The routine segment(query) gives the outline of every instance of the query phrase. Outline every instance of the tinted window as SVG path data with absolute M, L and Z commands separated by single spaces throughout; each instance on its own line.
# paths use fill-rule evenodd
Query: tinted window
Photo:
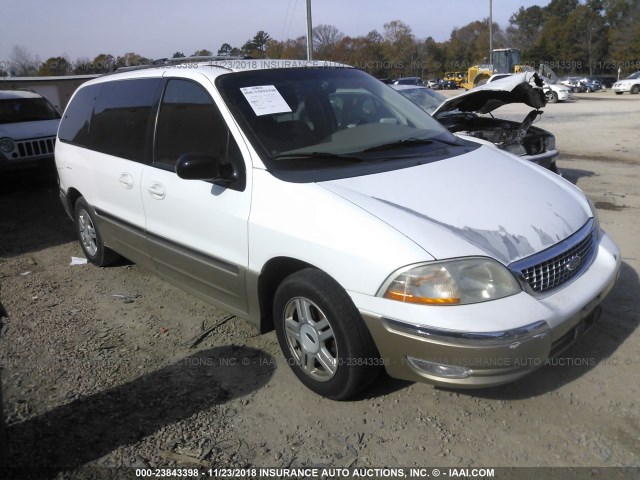
M 220 159 L 225 159 L 230 156 L 236 159 L 240 159 L 240 153 L 238 148 L 230 134 L 223 118 L 208 93 L 198 84 L 190 81 L 175 79 L 168 82 L 163 98 L 158 119 L 156 162 L 173 168 L 179 156 L 185 153 L 201 153 L 213 155 Z
M 0 100 L 0 124 L 9 123 L 23 122 L 58 119 L 60 116 L 53 106 L 45 98 L 20 98 L 18 99 Z
M 102 83 L 95 103 L 94 112 L 90 127 L 91 139 L 91 148 L 100 152 L 135 161 L 145 162 L 148 157 L 147 149 L 153 124 L 154 106 L 162 79 L 135 79 Z
M 59 129 L 59 136 L 60 140 L 73 143 L 85 147 L 90 147 L 89 126 L 93 110 L 94 101 L 100 86 L 98 85 L 93 85 L 80 89 L 75 95 L 65 111 L 64 116 Z

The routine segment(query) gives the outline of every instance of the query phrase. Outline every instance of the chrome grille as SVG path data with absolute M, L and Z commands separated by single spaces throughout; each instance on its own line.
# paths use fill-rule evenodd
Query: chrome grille
M 575 234 L 559 244 L 545 251 L 511 265 L 512 270 L 520 274 L 523 279 L 535 293 L 543 293 L 559 287 L 580 274 L 591 262 L 595 253 L 596 241 L 596 233 L 593 227 L 592 220 Z
M 55 144 L 55 137 L 49 137 L 47 138 L 35 139 L 16 142 L 17 146 L 18 158 L 36 157 L 38 156 L 53 155 Z

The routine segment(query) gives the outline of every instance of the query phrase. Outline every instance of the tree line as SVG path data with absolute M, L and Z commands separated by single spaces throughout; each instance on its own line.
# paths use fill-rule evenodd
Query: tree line
M 504 29 L 494 22 L 492 27 L 494 48 L 520 48 L 523 63 L 536 68 L 543 62 L 560 74 L 586 73 L 591 74 L 617 75 L 619 68 L 624 75 L 640 69 L 640 0 L 551 0 L 547 6 L 522 7 L 511 15 L 508 26 Z M 342 62 L 362 69 L 380 78 L 406 76 L 437 77 L 448 71 L 464 71 L 473 64 L 489 61 L 489 18 L 452 29 L 449 40 L 438 42 L 429 36 L 423 39 L 418 38 L 408 25 L 397 19 L 384 24 L 382 33 L 374 29 L 365 35 L 353 37 L 345 34 L 332 25 L 317 25 L 313 30 L 313 45 L 314 59 Z M 17 76 L 87 74 L 103 73 L 121 67 L 148 64 L 151 60 L 132 51 L 119 56 L 103 53 L 93 59 L 80 58 L 73 62 L 65 56 L 53 57 L 41 62 L 22 47 L 14 46 L 9 64 L 13 74 Z M 264 31 L 260 31 L 238 48 L 224 42 L 215 52 L 207 49 L 195 51 L 191 56 L 249 56 L 253 58 L 306 58 L 306 36 L 278 41 Z M 187 57 L 183 52 L 174 52 L 172 58 Z

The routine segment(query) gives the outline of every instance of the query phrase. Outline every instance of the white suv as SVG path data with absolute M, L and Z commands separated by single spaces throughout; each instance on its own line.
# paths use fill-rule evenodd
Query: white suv
M 38 94 L 27 91 L 0 90 L 0 171 L 16 170 L 46 164 L 53 164 L 54 145 L 57 131 L 60 120 L 60 115 L 47 99 Z
M 458 138 L 402 95 L 362 71 L 329 63 L 265 60 L 233 60 L 160 66 L 104 76 L 81 85 L 70 101 L 59 129 L 56 156 L 63 205 L 74 220 L 82 248 L 90 261 L 102 267 L 121 254 L 199 297 L 253 323 L 262 333 L 275 328 L 284 355 L 299 379 L 315 392 L 336 399 L 348 398 L 370 384 L 383 367 L 392 377 L 458 387 L 484 387 L 516 380 L 568 346 L 597 319 L 600 303 L 616 281 L 621 255 L 613 241 L 600 229 L 594 208 L 580 190 L 557 175 L 503 151 Z

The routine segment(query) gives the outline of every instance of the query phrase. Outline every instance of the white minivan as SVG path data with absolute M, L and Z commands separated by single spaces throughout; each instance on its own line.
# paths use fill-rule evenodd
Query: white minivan
M 598 318 L 601 301 L 614 285 L 621 264 L 617 246 L 600 228 L 594 207 L 579 189 L 545 169 L 503 151 L 456 137 L 405 97 L 362 71 L 337 64 L 304 61 L 231 60 L 159 65 L 104 76 L 83 84 L 75 93 L 62 118 L 55 150 L 62 202 L 74 222 L 86 258 L 101 267 L 122 255 L 199 297 L 253 323 L 263 333 L 275 328 L 284 356 L 299 379 L 316 393 L 335 399 L 349 398 L 373 382 L 383 367 L 392 377 L 453 387 L 487 387 L 518 379 L 567 347 Z

